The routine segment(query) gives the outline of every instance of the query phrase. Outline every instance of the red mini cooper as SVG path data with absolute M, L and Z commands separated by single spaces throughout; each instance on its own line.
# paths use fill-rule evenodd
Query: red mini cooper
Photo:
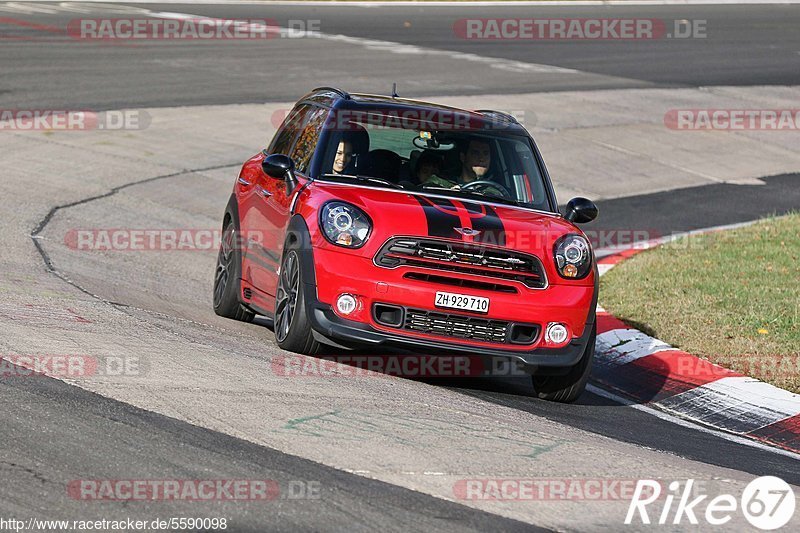
M 339 350 L 396 346 L 424 353 L 460 353 L 508 359 L 531 374 L 538 397 L 559 401 L 574 401 L 586 387 L 594 351 L 598 278 L 592 247 L 575 224 L 594 220 L 598 208 L 583 197 L 571 200 L 561 215 L 543 159 L 529 133 L 511 116 L 497 111 L 469 111 L 401 98 L 350 93 L 324 86 L 305 95 L 288 115 L 267 148 L 243 164 L 224 214 L 222 242 L 214 280 L 213 303 L 217 315 L 250 322 L 256 313 L 272 318 L 278 346 L 293 352 L 316 355 L 324 344 Z

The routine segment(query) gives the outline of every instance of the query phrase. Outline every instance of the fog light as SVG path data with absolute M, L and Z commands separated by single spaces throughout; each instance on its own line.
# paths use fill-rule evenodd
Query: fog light
M 354 296 L 347 294 L 341 294 L 338 298 L 336 303 L 338 312 L 343 315 L 348 315 L 355 311 L 357 307 L 357 302 Z
M 546 332 L 546 341 L 553 344 L 562 344 L 567 340 L 568 336 L 568 331 L 565 325 L 558 323 L 549 323 Z

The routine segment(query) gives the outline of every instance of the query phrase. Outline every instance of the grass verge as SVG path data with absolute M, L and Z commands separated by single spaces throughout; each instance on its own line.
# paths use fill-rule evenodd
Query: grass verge
M 728 368 L 796 392 L 800 392 L 800 212 L 785 216 L 766 219 L 749 227 L 688 237 L 639 254 L 612 269 L 601 280 L 600 304 L 623 321 L 678 348 Z

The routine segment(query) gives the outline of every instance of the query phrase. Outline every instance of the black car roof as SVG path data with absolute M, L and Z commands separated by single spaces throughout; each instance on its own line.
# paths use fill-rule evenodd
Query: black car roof
M 434 103 L 384 95 L 377 95 L 362 93 L 349 93 L 335 87 L 322 87 L 312 90 L 299 101 L 310 101 L 338 109 L 403 113 L 408 112 L 450 113 L 467 116 L 471 123 L 482 122 L 489 126 L 502 122 L 507 132 L 528 134 L 512 115 L 503 112 L 491 110 L 477 110 L 473 111 Z

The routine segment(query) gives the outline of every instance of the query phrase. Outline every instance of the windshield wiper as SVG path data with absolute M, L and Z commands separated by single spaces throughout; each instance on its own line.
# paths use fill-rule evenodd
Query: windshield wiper
M 370 176 L 361 175 L 343 174 L 337 174 L 327 173 L 322 175 L 319 177 L 340 178 L 347 178 L 354 179 L 360 181 L 365 181 L 378 183 L 399 189 L 404 189 L 404 187 L 400 185 L 383 178 L 379 178 Z

